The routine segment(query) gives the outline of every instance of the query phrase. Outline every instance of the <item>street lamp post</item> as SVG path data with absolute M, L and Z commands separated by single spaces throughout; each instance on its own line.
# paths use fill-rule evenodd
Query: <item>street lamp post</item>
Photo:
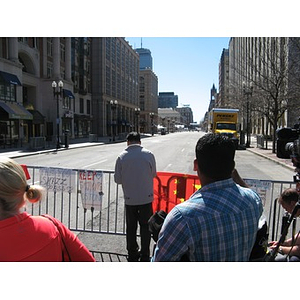
M 154 113 L 152 112 L 150 113 L 149 113 L 151 121 L 151 131 L 152 137 L 154 134 L 154 125 L 153 121 L 154 117 Z
M 59 97 L 62 96 L 63 81 L 62 83 L 61 79 L 58 83 L 58 85 L 59 89 L 57 90 L 56 91 L 57 85 L 56 81 L 53 81 L 52 83 L 53 93 L 54 99 L 56 96 L 57 106 L 57 117 L 56 121 L 57 127 L 56 133 L 57 137 L 56 144 L 56 149 L 57 151 L 60 147 L 59 138 L 59 126 L 60 122 L 59 109 Z
M 243 92 L 244 94 L 247 98 L 246 108 L 247 130 L 247 134 L 246 147 L 249 148 L 250 146 L 250 106 L 249 97 L 253 96 L 252 95 L 253 89 L 253 87 L 251 83 L 249 87 L 244 81 L 243 84 Z
M 139 121 L 138 118 L 139 120 L 140 109 L 141 108 L 135 108 L 136 123 L 136 132 L 139 132 Z
M 117 108 L 118 102 L 117 100 L 111 100 L 110 102 L 112 113 L 112 133 L 113 137 L 112 140 L 115 141 L 115 137 L 116 133 L 115 131 L 116 127 L 116 118 L 115 113 Z

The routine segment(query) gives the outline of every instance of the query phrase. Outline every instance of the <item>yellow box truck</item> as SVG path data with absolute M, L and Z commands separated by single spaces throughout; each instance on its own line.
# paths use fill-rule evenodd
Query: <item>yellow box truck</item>
M 237 147 L 239 142 L 238 123 L 238 114 L 239 110 L 237 109 L 214 108 L 209 112 L 209 119 L 208 121 L 209 131 L 214 133 L 221 134 L 225 135 L 233 139 L 236 144 Z

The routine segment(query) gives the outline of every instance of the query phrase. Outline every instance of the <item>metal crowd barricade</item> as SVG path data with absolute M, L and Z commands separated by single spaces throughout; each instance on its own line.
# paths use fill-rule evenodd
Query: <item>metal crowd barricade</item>
M 279 240 L 283 229 L 284 223 L 283 221 L 286 215 L 285 210 L 278 204 L 277 200 L 283 191 L 288 188 L 295 187 L 295 183 L 292 181 L 286 181 L 264 180 L 260 180 L 244 179 L 254 190 L 256 190 L 261 197 L 264 207 L 264 213 L 268 226 L 268 240 L 271 241 Z M 293 224 L 289 229 L 287 237 L 291 237 L 291 235 L 300 230 L 299 223 L 298 225 L 295 218 Z
M 31 178 L 28 181 L 29 184 L 40 184 L 47 187 L 45 196 L 43 201 L 33 204 L 26 208 L 28 212 L 34 215 L 49 214 L 60 220 L 72 231 L 94 234 L 101 234 L 119 236 L 125 236 L 125 208 L 123 194 L 120 186 L 114 182 L 113 175 L 114 171 L 58 168 L 35 166 L 27 166 Z M 188 199 L 191 194 L 200 187 L 200 183 L 196 175 L 162 172 L 158 172 L 157 176 L 154 180 L 154 200 L 153 205 L 154 211 L 162 209 L 168 211 L 175 205 Z M 279 239 L 281 234 L 282 221 L 284 214 L 284 210 L 278 205 L 276 200 L 285 189 L 294 186 L 294 182 L 284 181 L 278 181 L 245 179 L 248 184 L 259 193 L 263 201 L 265 214 L 268 225 L 269 233 L 269 241 Z M 108 249 L 111 251 L 95 251 L 91 249 L 97 261 L 126 261 L 126 255 L 116 253 L 116 249 Z M 83 196 L 86 192 L 92 199 L 92 203 L 83 202 Z M 293 232 L 299 231 L 299 224 L 294 223 L 290 231 Z M 95 197 L 102 200 L 93 202 Z M 88 189 L 84 186 L 89 182 Z
M 284 182 L 272 181 L 272 196 L 269 207 L 268 222 L 270 231 L 269 232 L 269 241 L 279 240 L 281 236 L 283 229 L 286 224 L 285 221 L 288 216 L 286 212 L 278 203 L 278 199 L 280 195 L 284 190 L 288 188 L 295 187 L 294 182 Z M 300 230 L 300 223 L 297 224 L 297 220 L 295 217 L 289 229 L 287 236 L 288 237 L 294 236 L 296 232 Z
M 27 206 L 26 210 L 33 215 L 49 214 L 60 220 L 63 223 L 71 230 L 78 233 L 87 233 L 86 237 L 96 233 L 108 235 L 125 235 L 125 210 L 123 198 L 123 194 L 119 194 L 120 186 L 115 183 L 113 177 L 114 171 L 57 168 L 34 166 L 26 166 L 30 176 L 27 184 L 39 184 L 46 188 L 46 190 L 43 201 Z M 113 249 L 106 251 L 90 249 L 96 260 L 101 261 L 118 262 L 127 261 L 127 255 L 118 253 Z M 89 199 L 84 199 L 84 193 Z
M 60 220 L 72 231 L 83 232 L 113 234 L 125 235 L 125 224 L 124 201 L 120 202 L 123 195 L 119 197 L 119 185 L 114 183 L 113 175 L 114 171 L 73 169 L 33 166 L 27 166 L 31 178 L 28 184 L 40 184 L 46 188 L 46 193 L 43 201 L 32 205 L 27 209 L 32 215 L 49 214 Z M 96 193 L 101 193 L 101 201 L 95 201 L 86 207 L 83 200 L 83 187 L 82 182 L 92 181 L 91 190 L 96 184 L 92 177 L 96 173 L 102 175 L 101 192 L 97 191 L 93 197 L 97 197 Z M 50 174 L 45 181 L 42 177 L 42 173 Z M 89 174 L 90 178 L 80 178 L 81 174 Z M 66 186 L 67 180 L 71 181 Z

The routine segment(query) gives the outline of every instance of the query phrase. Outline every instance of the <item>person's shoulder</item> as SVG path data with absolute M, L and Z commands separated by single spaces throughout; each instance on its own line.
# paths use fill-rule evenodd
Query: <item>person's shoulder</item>
M 147 153 L 153 155 L 152 151 L 142 146 L 141 147 L 141 151 L 145 153 Z
M 238 185 L 237 185 L 240 191 L 240 193 L 244 198 L 248 200 L 245 202 L 251 203 L 255 203 L 256 205 L 260 205 L 262 204 L 262 200 L 259 194 L 254 190 L 249 187 L 242 187 Z
M 201 194 L 200 194 L 196 196 L 188 199 L 179 204 L 178 204 L 174 207 L 174 211 L 177 211 L 181 213 L 179 214 L 185 215 L 189 215 L 194 212 L 197 211 L 205 210 L 205 204 L 204 202 Z
M 248 195 L 253 195 L 258 196 L 258 193 L 250 187 L 244 187 L 237 184 L 237 187 L 244 193 Z
M 119 153 L 118 158 L 121 158 L 127 154 L 128 154 L 128 148 L 127 148 L 123 150 Z

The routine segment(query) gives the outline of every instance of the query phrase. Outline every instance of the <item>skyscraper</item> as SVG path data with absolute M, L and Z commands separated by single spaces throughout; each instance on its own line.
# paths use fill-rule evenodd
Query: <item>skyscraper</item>
M 152 71 L 152 58 L 151 51 L 148 49 L 142 48 L 138 48 L 134 50 L 139 54 L 140 60 L 140 70 L 151 69 Z

